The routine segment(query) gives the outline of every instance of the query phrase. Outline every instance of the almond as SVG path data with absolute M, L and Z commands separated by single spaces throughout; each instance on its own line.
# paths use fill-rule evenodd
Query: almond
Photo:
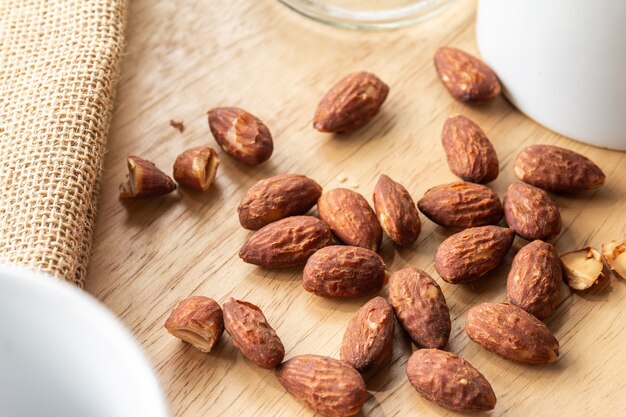
M 555 202 L 550 198 L 546 192 L 538 188 L 528 184 L 519 182 L 510 185 L 504 198 L 503 204 L 506 220 L 509 226 L 515 230 L 518 235 L 528 240 L 542 240 L 546 241 L 555 237 L 560 233 L 562 224 L 559 210 Z
M 199 296 L 193 296 L 186 299 L 182 300 L 169 316 L 164 326 L 169 333 L 185 342 L 190 344 L 202 352 L 210 352 L 220 339 L 224 329 L 222 310 L 216 301 L 207 297 Z
M 545 190 L 557 193 L 569 193 L 597 189 L 605 183 L 605 175 L 599 167 L 588 158 L 571 150 L 549 145 L 532 145 L 523 149 L 517 156 L 514 167 L 515 173 L 520 180 Z
M 268 323 L 264 315 L 259 307 L 251 303 L 230 298 L 223 306 L 224 316 L 224 323 L 226 330 L 232 338 L 233 344 L 242 354 L 262 368 L 268 369 L 272 369 L 279 365 L 282 361 L 285 353 L 283 344 L 274 330 Z
M 379 255 L 372 251 L 364 248 L 345 246 L 329 246 L 315 252 L 308 260 L 304 269 L 302 285 L 308 291 L 319 296 L 328 297 L 357 297 L 367 295 L 377 291 L 383 287 L 385 278 L 385 266 Z
M 499 173 L 499 163 L 497 155 L 493 146 L 481 128 L 473 121 L 462 115 L 448 117 L 445 123 L 442 134 L 442 143 L 450 170 L 457 176 L 466 181 L 483 184 L 495 180 Z
M 557 340 L 545 324 L 535 317 L 518 307 L 504 303 L 497 304 L 491 303 L 483 303 L 470 309 L 468 313 L 465 329 L 468 336 L 475 342 L 487 350 L 509 360 L 533 364 L 549 363 L 555 361 L 559 355 L 559 344 Z
M 280 365 L 276 371 L 278 381 L 290 394 L 315 412 L 328 417 L 339 417 L 350 416 L 358 414 L 367 398 L 366 387 L 362 377 L 354 368 L 344 361 L 317 355 L 301 355 L 293 358 Z
M 356 72 L 345 77 L 330 89 L 319 103 L 314 116 L 314 128 L 322 132 L 346 132 L 354 130 L 365 125 L 375 116 L 386 99 L 390 88 L 374 74 L 366 72 Z
M 351 365 L 359 372 L 366 372 L 376 368 L 388 358 L 392 352 L 395 323 L 395 317 L 392 308 L 383 297 L 375 297 L 360 308 L 350 321 L 344 335 L 340 353 L 340 358 Z
M 320 217 L 329 225 L 333 233 L 344 243 L 354 246 L 358 246 L 377 251 L 380 245 L 382 238 L 382 229 L 376 217 L 375 213 L 362 195 L 354 191 L 343 188 L 337 188 L 322 194 L 318 201 L 317 206 Z
M 611 270 L 619 277 L 626 280 L 626 239 L 620 243 L 613 241 L 609 243 L 603 245 L 603 256 Z
M 599 251 L 590 247 L 566 253 L 560 256 L 567 284 L 574 290 L 586 290 L 595 284 L 603 275 L 603 266 L 602 257 Z
M 501 87 L 497 77 L 491 68 L 477 58 L 459 49 L 450 47 L 442 47 L 437 50 L 434 58 L 435 66 L 437 70 L 438 74 L 444 85 L 452 97 L 461 102 L 471 104 L 477 104 L 489 101 L 500 95 L 501 91 Z
M 496 402 L 496 397 L 491 386 L 485 377 L 467 361 L 451 353 L 436 349 L 421 349 L 414 352 L 409 359 L 407 365 L 407 375 L 411 383 L 418 393 L 427 399 L 447 408 L 458 411 L 485 411 L 495 408 Z
M 401 246 L 408 246 L 417 240 L 421 230 L 421 224 L 416 206 L 408 191 L 401 185 L 385 175 L 381 175 L 376 185 L 373 197 L 375 212 L 384 231 L 395 243 Z
M 293 216 L 271 223 L 252 234 L 240 250 L 239 255 L 244 262 L 264 267 L 275 268 L 303 265 L 311 255 L 321 248 L 334 244 L 330 229 L 326 223 L 312 216 Z
M 440 276 L 447 282 L 454 284 L 467 283 L 478 279 L 497 266 L 502 262 L 512 245 L 515 234 L 513 230 L 496 226 L 484 226 L 482 227 L 470 228 L 453 235 L 440 244 L 435 255 L 435 267 Z
M 173 169 L 173 175 L 175 180 L 181 185 L 199 191 L 206 191 L 214 181 L 220 161 L 215 150 L 207 146 L 190 148 L 185 151 L 176 158 Z
M 119 197 L 123 199 L 138 199 L 151 198 L 165 195 L 175 190 L 177 186 L 172 179 L 159 169 L 151 162 L 135 156 L 128 156 L 127 161 L 128 173 L 126 177 L 126 181 L 119 186 Z
M 450 313 L 444 296 L 438 284 L 425 272 L 416 268 L 406 268 L 392 273 L 388 282 L 389 299 L 402 326 L 416 345 L 420 347 L 431 348 L 442 348 L 447 344 L 451 329 Z
M 211 109 L 208 113 L 208 120 L 211 131 L 216 141 L 225 152 L 236 159 L 247 164 L 256 165 L 261 163 L 269 159 L 273 151 L 273 142 L 271 134 L 266 125 L 259 119 L 255 116 L 239 108 L 229 107 Z
M 503 207 L 496 193 L 484 185 L 462 182 L 458 182 L 430 188 L 418 202 L 418 208 L 423 214 L 434 222 L 444 227 L 465 228 L 496 224 L 500 221 L 503 215 Z

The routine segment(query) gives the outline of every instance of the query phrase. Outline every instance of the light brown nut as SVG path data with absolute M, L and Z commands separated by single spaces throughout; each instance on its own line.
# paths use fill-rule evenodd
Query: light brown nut
M 259 366 L 266 369 L 272 369 L 278 366 L 282 361 L 285 353 L 283 344 L 273 328 L 269 324 L 259 307 L 246 301 L 236 300 L 231 298 L 223 305 L 224 317 L 224 323 L 226 330 L 232 338 L 233 345 L 245 356 Z
M 238 214 L 241 225 L 246 229 L 257 230 L 270 223 L 289 216 L 304 214 L 315 205 L 322 192 L 322 187 L 315 181 L 303 175 L 291 174 L 283 174 L 261 180 L 251 187 L 241 201 L 238 207 Z
M 351 365 L 359 372 L 366 372 L 376 368 L 388 358 L 392 352 L 395 323 L 395 316 L 392 308 L 383 297 L 375 297 L 360 308 L 350 321 L 345 332 L 340 352 L 340 358 Z
M 496 193 L 484 185 L 461 182 L 437 186 L 427 190 L 423 197 L 418 201 L 418 208 L 423 214 L 434 222 L 444 227 L 466 228 L 496 224 L 503 218 L 503 207 Z
M 388 282 L 389 300 L 402 326 L 416 345 L 420 347 L 431 348 L 442 348 L 447 344 L 451 329 L 451 323 L 449 309 L 442 291 L 438 284 L 425 272 L 416 268 L 406 268 L 392 273 Z
M 311 216 L 293 216 L 271 223 L 252 234 L 240 250 L 239 255 L 244 262 L 268 268 L 279 268 L 303 265 L 312 254 L 322 248 L 333 244 L 332 234 L 328 225 L 319 219 Z
M 532 364 L 550 363 L 556 360 L 559 355 L 559 343 L 547 326 L 538 319 L 520 308 L 507 303 L 482 303 L 470 309 L 468 313 L 465 329 L 467 334 L 472 340 L 486 349 L 506 359 Z
M 435 65 L 438 73 L 444 85 L 452 97 L 461 102 L 471 104 L 477 104 L 489 101 L 500 95 L 501 91 L 501 87 L 496 75 L 490 67 L 477 58 L 459 49 L 450 47 L 442 47 L 437 50 L 434 59 Z
M 374 190 L 373 198 L 375 211 L 381 226 L 387 235 L 397 244 L 401 246 L 408 246 L 417 240 L 421 230 L 421 224 L 416 206 L 408 191 L 401 185 L 382 173 Z
M 467 361 L 451 353 L 436 349 L 421 349 L 414 352 L 409 359 L 407 365 L 407 375 L 411 383 L 418 393 L 427 399 L 447 408 L 458 411 L 485 411 L 495 408 L 496 402 L 496 397 L 490 384 L 482 374 Z
M 607 263 L 610 269 L 619 277 L 626 280 L 626 239 L 620 243 L 613 241 L 603 245 L 602 247 L 603 251 L 603 256 Z
M 320 217 L 329 225 L 332 231 L 343 243 L 354 246 L 358 246 L 377 251 L 380 245 L 382 238 L 382 229 L 376 217 L 375 213 L 362 195 L 354 191 L 343 188 L 337 188 L 322 194 L 318 201 L 317 206 Z
M 499 173 L 499 161 L 495 149 L 482 129 L 473 121 L 461 114 L 447 118 L 442 133 L 442 143 L 450 170 L 456 175 L 465 181 L 484 184 L 495 180 Z
M 176 158 L 173 169 L 173 175 L 175 180 L 182 186 L 201 191 L 206 191 L 214 181 L 220 161 L 215 150 L 207 146 L 196 147 L 186 150 Z
M 190 344 L 202 352 L 210 352 L 220 339 L 224 329 L 222 310 L 216 301 L 207 297 L 199 296 L 193 296 L 181 301 L 178 305 L 171 313 L 166 322 L 164 327 L 169 333 L 185 342 Z
M 515 173 L 520 180 L 545 190 L 557 193 L 569 193 L 597 189 L 605 183 L 605 175 L 599 167 L 588 158 L 571 150 L 549 145 L 532 145 L 523 149 L 516 158 L 514 168 Z
M 273 151 L 273 142 L 271 134 L 266 125 L 259 119 L 255 116 L 241 109 L 232 107 L 212 108 L 208 113 L 208 120 L 211 131 L 216 141 L 225 152 L 236 159 L 247 164 L 256 165 L 264 162 L 269 159 Z
M 482 226 L 484 227 L 469 228 L 451 236 L 439 245 L 435 255 L 435 267 L 440 276 L 447 282 L 454 284 L 461 284 L 470 282 L 478 279 L 493 269 L 501 263 L 512 245 L 515 234 L 513 230 L 496 226 Z
M 339 417 L 352 416 L 358 413 L 367 398 L 366 384 L 360 374 L 346 362 L 328 357 L 313 355 L 301 355 L 286 361 L 277 368 L 276 373 L 279 382 L 285 389 L 299 401 L 317 413 L 329 417 Z
M 379 255 L 368 249 L 357 247 L 335 245 L 326 247 L 315 252 L 308 260 L 303 272 L 302 286 L 308 291 L 319 296 L 328 297 L 357 297 L 367 295 L 377 291 L 383 287 L 385 278 L 385 266 Z
M 559 210 L 555 202 L 550 198 L 546 192 L 541 189 L 525 183 L 520 182 L 510 185 L 503 200 L 504 212 L 508 225 L 515 230 L 518 235 L 528 240 L 542 240 L 546 241 L 555 237 L 560 233 L 562 224 Z
M 603 267 L 602 256 L 598 250 L 587 246 L 586 248 L 562 254 L 560 260 L 561 260 L 564 274 L 567 284 L 574 290 L 586 290 L 595 284 L 603 275 Z
M 386 99 L 390 88 L 374 74 L 366 72 L 355 72 L 342 79 L 329 90 L 319 103 L 314 116 L 314 128 L 322 132 L 348 132 L 364 126 L 375 116 Z
M 507 281 L 507 295 L 511 303 L 523 309 L 541 320 L 549 316 L 556 306 L 563 275 L 561 264 L 556 248 L 552 245 L 539 240 L 536 240 L 525 246 L 518 252 L 513 260 L 510 272 Z
M 123 199 L 139 199 L 157 197 L 170 193 L 176 189 L 176 185 L 172 179 L 156 167 L 153 163 L 135 156 L 129 156 L 127 159 L 128 173 L 125 182 L 119 185 L 119 197 Z

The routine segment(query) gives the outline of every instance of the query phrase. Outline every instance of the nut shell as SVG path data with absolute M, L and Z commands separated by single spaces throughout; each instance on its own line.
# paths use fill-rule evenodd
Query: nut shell
M 417 240 L 421 230 L 421 224 L 418 211 L 414 202 L 407 190 L 401 185 L 383 174 L 380 177 L 374 191 L 373 198 L 376 215 L 385 233 L 397 244 L 401 246 L 408 246 Z
M 217 302 L 210 298 L 201 296 L 193 296 L 181 301 L 168 317 L 164 327 L 169 333 L 185 342 L 190 344 L 202 352 L 210 352 L 217 343 L 223 333 L 224 327 L 222 310 Z
M 510 185 L 504 198 L 503 204 L 506 220 L 509 226 L 513 228 L 518 235 L 528 240 L 542 240 L 546 241 L 555 237 L 560 233 L 562 224 L 560 213 L 556 204 L 548 195 L 545 191 L 531 185 L 520 182 Z

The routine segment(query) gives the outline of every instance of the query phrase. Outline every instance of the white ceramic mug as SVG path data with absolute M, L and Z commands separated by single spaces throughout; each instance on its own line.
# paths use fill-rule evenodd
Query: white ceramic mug
M 626 150 L 626 0 L 479 0 L 477 19 L 477 39 L 482 58 L 496 71 L 503 85 L 505 94 L 516 107 L 533 119 L 552 130 L 571 138 L 597 146 Z

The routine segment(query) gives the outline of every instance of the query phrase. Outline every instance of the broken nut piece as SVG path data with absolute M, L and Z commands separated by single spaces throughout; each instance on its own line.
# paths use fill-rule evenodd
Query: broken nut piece
M 620 243 L 613 241 L 602 246 L 603 256 L 611 270 L 618 276 L 623 279 L 626 279 L 626 239 Z
M 173 175 L 175 180 L 182 186 L 201 191 L 206 191 L 211 185 L 215 178 L 217 169 L 220 163 L 217 153 L 213 148 L 206 146 L 201 147 L 195 147 L 185 151 L 177 157 L 173 167 Z
M 169 333 L 185 342 L 190 344 L 202 352 L 209 353 L 219 340 L 224 330 L 223 317 L 223 312 L 217 302 L 210 298 L 202 296 L 193 296 L 186 299 L 182 300 L 170 315 L 165 324 L 165 328 Z
M 129 199 L 133 199 L 150 198 L 164 195 L 169 193 L 176 189 L 176 185 L 172 179 L 156 167 L 154 163 L 135 156 L 130 156 L 127 158 L 128 172 L 125 183 L 120 184 L 119 191 L 120 198 Z
M 586 290 L 596 283 L 602 275 L 603 264 L 600 252 L 594 248 L 586 247 L 586 248 L 566 253 L 561 256 L 561 261 L 563 265 L 564 273 L 568 285 L 575 290 Z

